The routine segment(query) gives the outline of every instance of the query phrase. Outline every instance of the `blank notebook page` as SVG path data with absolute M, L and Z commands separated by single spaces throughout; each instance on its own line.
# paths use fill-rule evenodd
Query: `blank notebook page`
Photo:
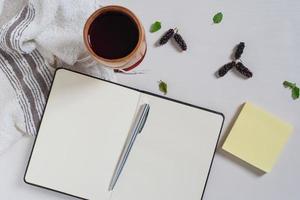
M 142 94 L 141 99 L 146 99 L 150 105 L 150 109 L 147 121 L 142 132 L 138 135 L 124 168 L 114 189 L 112 195 L 112 200 L 181 200 L 185 199 L 192 200 L 200 200 L 205 186 L 205 185 L 218 138 L 223 121 L 222 115 L 195 108 L 146 94 Z
M 26 182 L 42 186 L 87 199 L 95 199 L 100 196 L 103 199 L 109 199 L 110 194 L 108 191 L 109 184 L 133 120 L 139 98 L 139 92 L 65 70 L 57 70 L 55 78 L 47 105 L 27 172 L 25 176 Z

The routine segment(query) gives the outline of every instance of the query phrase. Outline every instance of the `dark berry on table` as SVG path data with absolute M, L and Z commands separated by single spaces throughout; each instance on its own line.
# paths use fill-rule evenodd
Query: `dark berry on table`
M 175 33 L 174 36 L 174 38 L 176 42 L 183 51 L 187 50 L 187 46 L 181 35 L 177 33 Z
M 235 54 L 235 59 L 239 59 L 241 56 L 245 47 L 245 43 L 244 42 L 240 42 L 237 46 Z
M 159 41 L 159 44 L 162 45 L 166 44 L 170 38 L 174 35 L 174 29 L 170 29 L 166 32 L 165 33 L 161 38 Z
M 251 71 L 245 66 L 242 64 L 244 63 L 238 62 L 235 66 L 238 72 L 239 72 L 243 75 L 248 78 L 251 78 L 253 75 Z
M 218 71 L 219 78 L 220 77 L 222 77 L 235 66 L 236 63 L 233 61 L 231 62 L 226 64 L 221 67 Z

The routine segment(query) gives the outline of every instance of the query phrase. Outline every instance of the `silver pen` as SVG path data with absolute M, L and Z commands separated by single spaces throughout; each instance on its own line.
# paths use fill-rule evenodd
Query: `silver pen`
M 125 164 L 131 149 L 136 138 L 138 133 L 140 133 L 142 130 L 146 121 L 150 108 L 149 104 L 142 104 L 139 109 L 133 124 L 131 131 L 125 144 L 119 160 L 116 167 L 109 186 L 108 190 L 112 191 L 118 179 Z

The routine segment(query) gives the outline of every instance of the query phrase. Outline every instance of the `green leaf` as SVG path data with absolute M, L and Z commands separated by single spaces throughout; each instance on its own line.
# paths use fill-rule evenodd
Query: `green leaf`
M 289 88 L 292 89 L 297 86 L 296 85 L 295 83 L 292 83 L 288 81 L 284 81 L 283 84 L 284 86 Z
M 159 83 L 159 90 L 164 93 L 165 96 L 167 93 L 167 83 L 161 80 Z
M 294 87 L 292 90 L 292 97 L 294 100 L 299 98 L 299 95 L 300 91 L 298 87 Z
M 157 21 L 153 23 L 150 28 L 150 32 L 153 33 L 161 29 L 161 22 Z
M 294 100 L 298 99 L 299 97 L 300 90 L 299 87 L 297 87 L 296 83 L 293 83 L 288 81 L 284 81 L 283 83 L 284 87 L 291 89 L 292 95 L 291 95 Z
M 223 13 L 222 12 L 218 12 L 220 13 L 215 14 L 213 18 L 213 22 L 216 24 L 220 23 L 222 21 L 223 17 Z

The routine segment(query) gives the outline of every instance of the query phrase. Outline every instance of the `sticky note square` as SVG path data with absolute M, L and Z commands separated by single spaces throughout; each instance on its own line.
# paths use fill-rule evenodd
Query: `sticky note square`
M 270 172 L 284 146 L 288 139 L 288 138 L 292 131 L 292 126 L 260 108 L 255 106 L 247 101 L 244 105 L 238 117 L 233 126 L 222 147 L 222 149 L 243 160 L 265 172 Z

